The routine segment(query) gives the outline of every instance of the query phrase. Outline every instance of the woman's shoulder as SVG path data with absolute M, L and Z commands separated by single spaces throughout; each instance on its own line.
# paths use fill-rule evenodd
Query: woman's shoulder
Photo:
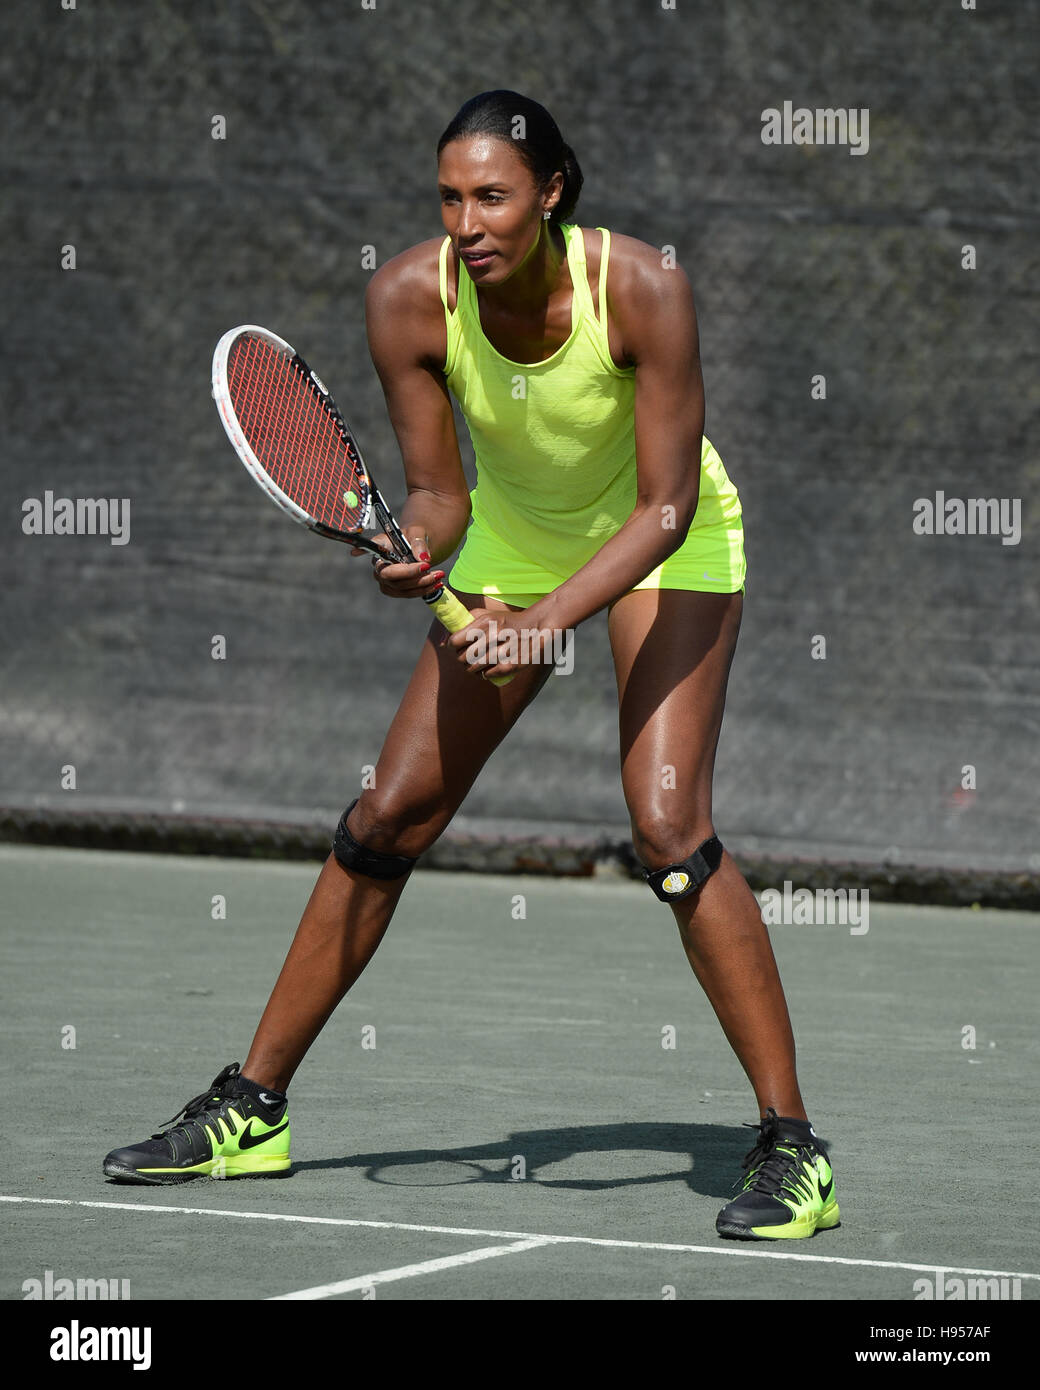
M 399 308 L 408 305 L 418 309 L 439 306 L 439 256 L 444 237 L 426 240 L 392 257 L 376 270 L 370 279 L 366 295 L 366 306 L 371 307 Z
M 365 313 L 370 341 L 382 343 L 393 340 L 398 347 L 407 342 L 409 357 L 443 363 L 445 352 L 445 319 L 439 289 L 439 256 L 443 238 L 434 238 L 418 244 L 392 257 L 376 270 L 369 281 L 365 295 Z
M 607 293 L 610 322 L 616 324 L 623 340 L 635 342 L 645 323 L 654 322 L 663 311 L 666 318 L 694 314 L 691 286 L 685 272 L 678 266 L 671 247 L 656 247 L 636 238 L 609 230 Z M 589 279 L 597 311 L 600 312 L 598 291 L 604 239 L 600 229 L 582 228 Z
M 687 277 L 677 262 L 672 247 L 658 247 L 633 237 L 609 230 L 608 276 L 609 292 L 612 301 L 620 294 L 653 295 L 674 293 L 678 284 L 688 284 Z M 599 273 L 604 239 L 600 229 L 582 228 L 590 277 Z

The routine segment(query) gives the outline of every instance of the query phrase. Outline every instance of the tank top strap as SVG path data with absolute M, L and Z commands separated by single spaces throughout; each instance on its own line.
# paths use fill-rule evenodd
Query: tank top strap
M 447 256 L 451 243 L 450 237 L 446 236 L 442 242 L 439 254 L 439 283 L 440 295 L 447 319 L 450 321 L 450 311 L 448 306 L 447 283 Z
M 453 369 L 457 358 L 461 318 L 460 314 L 463 285 L 459 283 L 456 299 L 456 312 L 452 313 L 448 304 L 447 281 L 447 258 L 451 243 L 451 238 L 446 236 L 441 244 L 439 256 L 439 281 L 440 295 L 444 311 L 447 337 L 447 350 L 444 370 L 449 376 Z
M 595 315 L 588 275 L 586 255 L 583 234 L 579 225 L 563 224 L 563 228 L 567 250 L 568 262 L 572 283 L 573 306 L 576 311 L 572 313 L 572 326 L 577 324 L 579 315 L 595 324 Z
M 596 229 L 602 234 L 602 245 L 599 271 L 598 302 L 600 310 L 600 322 L 606 324 L 606 294 L 607 272 L 611 241 L 610 240 L 611 235 L 609 229 L 601 227 Z

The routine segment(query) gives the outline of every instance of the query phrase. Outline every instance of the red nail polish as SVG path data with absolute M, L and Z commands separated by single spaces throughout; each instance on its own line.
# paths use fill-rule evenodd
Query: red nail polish
M 424 561 L 428 562 L 432 559 L 429 553 L 424 551 L 420 553 L 419 557 L 420 561 Z
M 428 563 L 424 563 L 420 565 L 421 572 L 425 572 L 430 569 L 430 565 Z

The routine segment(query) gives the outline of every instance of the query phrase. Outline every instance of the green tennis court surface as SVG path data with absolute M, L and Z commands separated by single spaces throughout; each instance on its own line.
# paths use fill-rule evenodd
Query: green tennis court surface
M 1030 914 L 871 905 L 866 933 L 835 924 L 770 928 L 798 1035 L 801 1082 L 816 1129 L 830 1141 L 844 1224 L 809 1241 L 747 1245 L 719 1240 L 713 1218 L 732 1193 L 757 1115 L 750 1089 L 685 961 L 670 913 L 636 883 L 417 873 L 381 950 L 307 1058 L 290 1090 L 295 1173 L 287 1179 L 138 1189 L 104 1181 L 100 1161 L 109 1148 L 142 1139 L 246 1050 L 318 866 L 1 847 L 5 961 L 0 1018 L 6 1060 L 2 1296 L 22 1300 L 28 1279 L 125 1280 L 130 1299 L 325 1298 L 364 1299 L 918 1299 L 922 1280 L 988 1280 L 983 1296 L 1036 1299 L 1035 1082 L 1038 1059 L 1034 980 L 1038 919 Z

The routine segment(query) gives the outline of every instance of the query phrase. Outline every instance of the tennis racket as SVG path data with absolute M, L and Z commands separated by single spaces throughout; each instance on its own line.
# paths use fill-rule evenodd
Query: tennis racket
M 252 478 L 285 513 L 321 536 L 347 543 L 387 560 L 387 550 L 362 533 L 376 521 L 390 543 L 393 557 L 404 563 L 415 563 L 415 555 L 395 518 L 375 484 L 355 440 L 326 386 L 287 342 L 262 327 L 244 324 L 223 334 L 214 351 L 211 388 L 227 437 Z M 472 623 L 472 615 L 450 590 L 441 585 L 422 597 L 448 632 L 460 632 Z M 504 685 L 513 678 L 511 674 L 494 678 L 493 684 Z

